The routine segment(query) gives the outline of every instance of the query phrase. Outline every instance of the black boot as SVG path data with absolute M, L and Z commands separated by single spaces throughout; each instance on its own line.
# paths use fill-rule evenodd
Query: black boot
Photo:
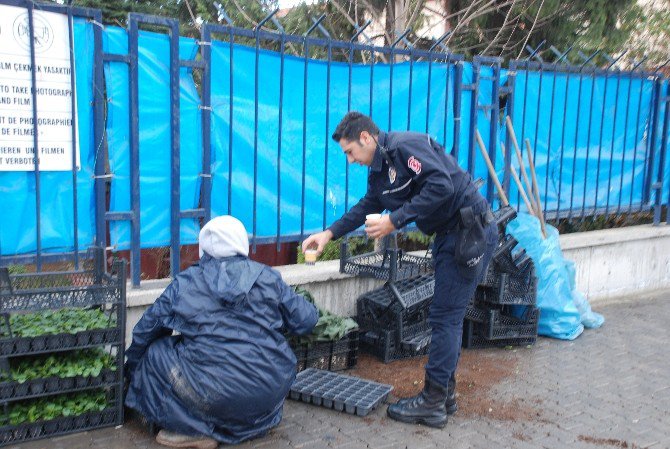
M 401 400 L 395 404 L 389 405 L 387 412 L 388 416 L 395 420 L 407 423 L 418 424 L 423 424 L 431 427 L 442 428 L 447 424 L 447 415 L 445 405 L 448 395 L 448 389 L 426 378 L 423 391 L 416 396 Z
M 456 383 L 455 378 L 453 374 L 449 381 L 448 386 L 448 390 L 447 397 L 445 403 L 446 411 L 447 415 L 453 415 L 458 409 L 456 401 L 455 389 Z

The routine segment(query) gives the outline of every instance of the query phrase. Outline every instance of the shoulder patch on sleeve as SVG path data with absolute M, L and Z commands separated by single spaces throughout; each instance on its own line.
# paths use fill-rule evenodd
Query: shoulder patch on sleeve
M 407 162 L 408 168 L 417 174 L 417 175 L 421 173 L 422 166 L 420 161 L 413 156 L 411 156 L 408 160 Z

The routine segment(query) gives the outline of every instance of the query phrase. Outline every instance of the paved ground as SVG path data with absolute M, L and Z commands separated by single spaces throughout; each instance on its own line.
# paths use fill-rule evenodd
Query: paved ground
M 573 343 L 541 338 L 533 348 L 515 350 L 478 350 L 475 356 L 514 365 L 514 372 L 488 391 L 489 408 L 478 414 L 458 412 L 443 431 L 389 421 L 385 414 L 385 405 L 364 419 L 306 404 L 287 401 L 282 424 L 265 438 L 242 444 L 239 448 L 416 448 L 582 448 L 586 449 L 627 448 L 670 448 L 670 355 L 667 348 L 670 337 L 670 291 L 651 296 L 633 298 L 597 308 L 605 317 L 607 322 L 600 330 L 587 331 Z M 137 448 L 161 448 L 145 430 L 132 422 L 118 429 L 110 428 L 14 446 L 22 449 Z M 508 418 L 495 414 L 494 406 L 515 410 Z M 459 395 L 467 394 L 468 385 L 459 385 Z

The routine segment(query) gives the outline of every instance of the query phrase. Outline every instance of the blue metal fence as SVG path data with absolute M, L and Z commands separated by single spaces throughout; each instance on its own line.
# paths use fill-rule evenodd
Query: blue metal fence
M 38 165 L 25 176 L 34 181 L 35 228 L 24 228 L 21 237 L 3 229 L 0 235 L 0 264 L 36 262 L 38 271 L 46 260 L 73 260 L 77 268 L 83 248 L 94 245 L 112 249 L 130 249 L 132 285 L 139 285 L 141 248 L 169 245 L 172 275 L 179 271 L 179 246 L 195 242 L 200 222 L 215 214 L 231 213 L 241 218 L 251 233 L 252 245 L 300 240 L 307 234 L 326 227 L 365 192 L 365 170 L 350 166 L 328 136 L 345 111 L 357 109 L 372 116 L 382 129 L 429 132 L 474 175 L 487 179 L 484 194 L 495 202 L 493 185 L 475 145 L 475 129 L 482 135 L 507 192 L 520 204 L 515 185 L 510 182 L 511 138 L 504 125 L 504 117 L 510 115 L 521 144 L 528 138 L 536 160 L 545 216 L 551 219 L 583 220 L 593 217 L 653 210 L 655 223 L 660 223 L 663 203 L 670 205 L 667 159 L 670 109 L 670 83 L 659 71 L 647 71 L 640 60 L 625 71 L 612 59 L 604 69 L 593 63 L 600 55 L 585 56 L 579 66 L 566 63 L 568 52 L 558 53 L 552 62 L 541 61 L 537 47 L 525 60 L 511 61 L 507 70 L 499 58 L 475 57 L 471 63 L 443 46 L 444 35 L 428 50 L 413 48 L 402 33 L 389 48 L 358 42 L 369 22 L 348 41 L 333 40 L 321 26 L 321 16 L 304 36 L 286 34 L 272 12 L 253 30 L 218 24 L 203 24 L 199 40 L 179 37 L 177 20 L 130 14 L 127 30 L 102 26 L 100 11 L 20 0 L 0 0 L 0 4 L 25 7 L 31 18 L 34 9 L 68 15 L 72 42 L 92 34 L 94 55 L 90 65 L 77 64 L 76 76 L 89 78 L 88 93 L 92 136 L 82 135 L 82 104 L 78 104 L 80 144 L 87 148 L 81 171 L 71 170 L 72 215 L 60 218 L 72 223 L 75 232 L 59 244 L 44 248 L 41 222 L 54 208 L 54 203 L 44 207 L 41 194 L 45 188 Z M 87 168 L 91 170 L 92 204 L 86 202 L 81 177 Z M 83 217 L 93 208 L 92 233 L 82 232 Z M 83 52 L 72 44 L 72 60 L 84 59 Z M 0 187 L 16 179 L 0 171 Z M 16 246 L 10 240 L 34 240 L 34 246 Z M 4 210 L 3 222 L 15 220 L 15 211 Z M 263 28 L 271 21 L 279 28 L 275 32 Z M 81 35 L 74 36 L 73 23 L 79 23 Z M 37 117 L 37 101 L 33 93 L 33 118 Z M 501 141 L 509 151 L 502 158 Z M 311 56 L 316 48 L 323 58 Z

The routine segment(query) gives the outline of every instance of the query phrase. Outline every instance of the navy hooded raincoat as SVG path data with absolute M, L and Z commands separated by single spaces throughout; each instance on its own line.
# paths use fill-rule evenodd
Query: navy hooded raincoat
M 187 435 L 203 434 L 225 443 L 236 443 L 263 435 L 280 422 L 284 400 L 295 377 L 296 359 L 282 333 L 283 328 L 297 335 L 309 333 L 316 324 L 318 317 L 317 309 L 283 282 L 277 271 L 240 255 L 216 259 L 204 253 L 199 265 L 191 267 L 179 274 L 152 306 L 147 310 L 133 331 L 133 341 L 127 352 L 127 369 L 130 374 L 130 383 L 125 404 L 136 410 L 158 426 Z M 174 329 L 179 335 L 172 335 Z

